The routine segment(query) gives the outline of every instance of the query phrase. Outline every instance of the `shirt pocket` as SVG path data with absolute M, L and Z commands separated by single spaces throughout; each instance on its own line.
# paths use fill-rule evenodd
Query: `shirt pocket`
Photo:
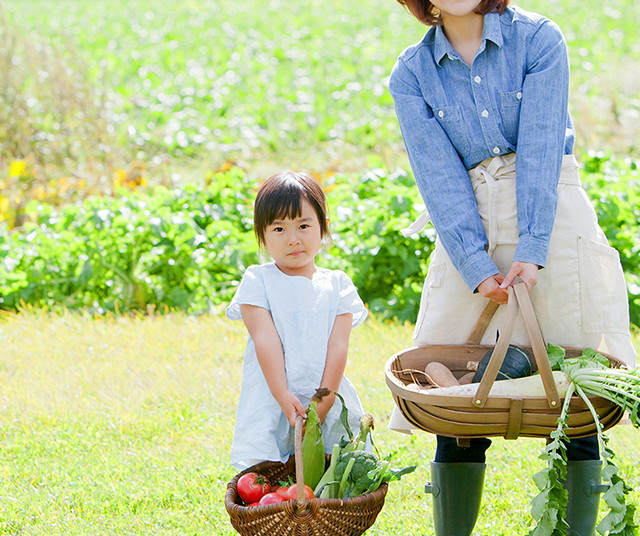
M 436 119 L 440 124 L 458 153 L 462 157 L 468 156 L 470 152 L 470 146 L 466 132 L 466 129 L 462 119 L 462 115 L 459 106 L 447 106 L 449 107 L 433 108 L 434 115 Z
M 500 93 L 500 111 L 502 122 L 503 132 L 506 139 L 515 147 L 517 140 L 521 104 L 522 98 L 522 89 L 514 91 Z

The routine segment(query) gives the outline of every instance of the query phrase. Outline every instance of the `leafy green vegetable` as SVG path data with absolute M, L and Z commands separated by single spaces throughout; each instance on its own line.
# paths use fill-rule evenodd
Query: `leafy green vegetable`
M 548 462 L 548 467 L 535 474 L 533 478 L 540 492 L 532 501 L 531 513 L 533 518 L 537 521 L 537 526 L 529 532 L 529 536 L 560 536 L 566 533 L 568 526 L 565 520 L 568 498 L 562 481 L 566 478 L 566 447 L 564 443 L 567 439 L 566 432 L 570 400 L 574 389 L 573 385 L 570 385 L 558 421 L 558 427 L 550 434 L 551 440 L 539 458 Z
M 547 354 L 552 370 L 561 370 L 559 366 L 563 363 L 566 352 L 565 352 L 564 348 L 549 343 L 547 346 Z
M 373 447 L 371 432 L 374 428 L 374 420 L 372 415 L 365 413 L 360 420 L 360 429 L 357 436 L 353 435 L 348 424 L 348 411 L 343 399 L 336 393 L 343 405 L 341 416 L 345 425 L 346 435 L 341 438 L 340 442 L 333 446 L 331 458 L 329 466 L 320 479 L 314 490 L 315 496 L 326 499 L 351 497 L 375 491 L 384 483 L 399 479 L 404 475 L 415 471 L 416 465 L 397 470 L 390 468 L 391 454 L 382 460 L 377 452 L 373 453 L 364 450 L 370 441 Z
M 547 350 L 553 369 L 563 371 L 571 382 L 575 383 L 586 396 L 597 396 L 608 400 L 618 405 L 629 413 L 632 424 L 636 427 L 640 427 L 640 422 L 638 414 L 640 410 L 640 372 L 637 368 L 632 370 L 610 368 L 609 360 L 604 356 L 589 348 L 585 349 L 580 356 L 572 358 L 565 358 L 565 351 L 560 347 L 549 344 Z
M 362 451 L 351 451 L 341 456 L 336 468 L 336 478 L 341 480 L 340 492 L 343 497 L 359 495 L 363 493 L 370 485 L 372 481 L 368 476 L 369 472 L 374 471 L 378 468 L 379 459 L 374 455 L 370 453 Z M 355 463 L 350 464 L 352 458 Z M 347 467 L 352 467 L 348 470 L 347 471 Z M 343 486 L 342 482 L 346 480 Z
M 623 480 L 614 461 L 614 453 L 608 446 L 608 438 L 604 433 L 597 414 L 588 396 L 599 396 L 619 405 L 629 412 L 634 426 L 639 427 L 638 410 L 640 402 L 640 376 L 637 369 L 631 371 L 611 369 L 607 358 L 591 349 L 585 349 L 582 355 L 575 358 L 565 358 L 564 348 L 549 344 L 547 350 L 552 369 L 565 371 L 571 383 L 566 394 L 556 430 L 551 435 L 551 440 L 540 458 L 548 462 L 548 467 L 533 476 L 540 493 L 532 501 L 531 515 L 538 524 L 530 531 L 529 536 L 559 536 L 566 533 L 567 527 L 565 519 L 568 497 L 562 481 L 566 478 L 566 433 L 570 401 L 574 393 L 581 397 L 590 410 L 595 422 L 604 461 L 601 481 L 609 487 L 602 498 L 610 510 L 597 526 L 597 531 L 601 534 L 630 536 L 635 535 L 638 527 L 634 524 L 635 506 L 627 503 L 628 495 L 632 490 Z
M 340 447 L 338 443 L 332 446 L 332 453 L 329 466 L 316 486 L 314 490 L 314 496 L 322 498 L 334 498 L 338 496 L 339 489 L 339 483 L 336 479 L 336 466 L 340 457 Z

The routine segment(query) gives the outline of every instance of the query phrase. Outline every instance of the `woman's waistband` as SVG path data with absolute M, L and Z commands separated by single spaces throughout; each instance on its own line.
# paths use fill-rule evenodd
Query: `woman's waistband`
M 498 180 L 511 179 L 515 179 L 515 171 L 516 153 L 507 153 L 509 154 L 494 157 L 485 160 L 469 171 L 469 175 L 472 183 L 491 182 Z M 580 186 L 579 168 L 575 156 L 572 154 L 563 156 L 562 166 L 558 183 L 560 184 Z M 424 211 L 409 227 L 400 231 L 406 238 L 412 234 L 418 233 L 427 225 L 430 220 L 430 216 L 428 211 Z
M 509 154 L 489 158 L 483 161 L 468 172 L 472 181 L 478 180 L 482 182 L 486 180 L 485 174 L 489 174 L 494 180 L 507 179 L 515 179 L 515 173 L 516 153 L 507 153 Z M 573 154 L 563 156 L 559 180 L 559 184 L 580 185 L 579 170 L 578 162 Z

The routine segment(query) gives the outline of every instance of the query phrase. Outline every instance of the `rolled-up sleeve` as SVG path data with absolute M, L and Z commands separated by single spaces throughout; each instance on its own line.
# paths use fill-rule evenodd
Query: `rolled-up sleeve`
M 425 101 L 416 78 L 401 57 L 396 63 L 390 77 L 389 86 L 410 163 L 420 192 L 437 233 L 452 262 L 470 289 L 475 290 L 481 282 L 499 272 L 486 251 L 487 239 L 480 217 L 468 173 L 453 144 Z
M 562 162 L 568 115 L 569 65 L 566 43 L 558 26 L 550 20 L 543 20 L 531 37 L 528 48 L 527 71 L 523 84 L 516 157 L 516 181 L 519 241 L 513 260 L 533 263 L 543 267 L 546 263 L 551 233 L 555 218 L 557 203 L 557 188 Z

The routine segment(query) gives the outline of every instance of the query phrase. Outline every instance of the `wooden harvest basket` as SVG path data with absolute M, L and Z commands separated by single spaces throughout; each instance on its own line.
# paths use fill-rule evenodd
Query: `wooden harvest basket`
M 286 463 L 272 462 L 263 462 L 237 474 L 227 486 L 225 497 L 225 506 L 234 529 L 243 536 L 359 536 L 372 526 L 383 505 L 389 484 L 384 483 L 374 492 L 351 498 L 339 499 L 305 499 L 303 495 L 303 471 L 302 464 L 297 464 L 295 460 L 301 460 L 302 418 L 296 420 L 295 453 Z M 237 493 L 237 482 L 242 475 L 252 471 L 264 475 L 271 483 L 293 476 L 298 484 L 298 499 L 264 506 L 250 507 L 242 506 Z
M 553 380 L 544 342 L 524 282 L 509 288 L 509 300 L 505 317 L 497 344 L 493 346 L 478 344 L 497 307 L 493 302 L 488 305 L 464 345 L 430 345 L 406 349 L 392 356 L 385 365 L 386 382 L 401 413 L 415 427 L 435 434 L 463 439 L 482 437 L 503 437 L 507 439 L 522 437 L 548 438 L 551 432 L 556 429 L 562 403 Z M 533 370 L 540 372 L 547 397 L 519 396 L 504 397 L 488 396 L 504 358 L 512 335 L 518 309 L 522 314 L 532 346 L 521 348 L 535 359 Z M 466 364 L 470 361 L 480 361 L 487 351 L 494 348 L 489 364 L 474 396 L 436 396 L 428 394 L 429 387 L 422 373 L 429 362 L 438 361 L 450 368 L 455 376 L 459 377 L 468 372 Z M 579 396 L 573 396 L 570 405 L 567 435 L 571 437 L 583 437 L 598 433 L 590 410 Z M 618 405 L 599 397 L 588 397 L 595 408 L 602 426 L 606 430 L 618 423 L 625 412 Z M 566 348 L 567 356 L 580 356 L 583 348 Z M 612 367 L 619 367 L 622 363 L 607 355 Z

